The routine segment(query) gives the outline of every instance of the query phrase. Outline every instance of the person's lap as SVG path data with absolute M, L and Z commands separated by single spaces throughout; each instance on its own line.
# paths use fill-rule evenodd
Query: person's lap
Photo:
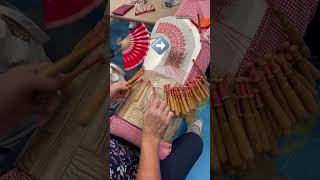
M 167 180 L 180 180 L 185 179 L 191 169 L 201 154 L 202 152 L 203 143 L 201 137 L 194 133 L 190 132 L 181 136 L 174 141 L 172 145 L 172 150 L 169 156 L 165 159 L 160 162 L 161 175 L 162 179 Z
M 190 132 L 186 133 L 173 141 L 172 150 L 169 156 L 165 159 L 160 161 L 161 177 L 165 180 L 176 180 L 185 179 L 191 169 L 201 154 L 202 152 L 202 146 L 203 146 L 201 137 L 194 133 Z M 110 162 L 110 179 L 117 177 L 116 173 L 121 173 L 127 175 L 127 173 L 134 173 L 129 176 L 134 177 L 137 170 L 127 167 L 132 166 L 138 167 L 138 155 L 131 153 L 138 150 L 126 141 L 113 136 L 111 136 L 111 140 L 114 140 L 121 144 L 122 148 L 112 149 L 115 146 L 110 146 L 110 160 L 113 162 Z M 121 154 L 123 157 L 123 148 L 131 151 L 126 158 L 119 160 L 115 160 L 115 158 L 121 158 L 119 157 L 111 157 L 113 156 L 117 156 L 117 154 Z M 117 167 L 119 164 L 115 161 L 121 161 L 121 168 Z M 126 168 L 125 172 L 120 169 Z M 118 151 L 115 153 L 112 151 Z M 123 178 L 129 178 L 127 176 Z

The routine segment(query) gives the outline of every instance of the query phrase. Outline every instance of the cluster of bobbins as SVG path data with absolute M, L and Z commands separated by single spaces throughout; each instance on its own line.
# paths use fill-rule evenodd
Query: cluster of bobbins
M 133 86 L 140 85 L 139 89 L 138 89 L 136 94 L 134 96 L 134 101 L 140 101 L 138 100 L 142 98 L 141 97 L 145 96 L 145 94 L 149 88 L 150 87 L 152 87 L 151 82 L 149 81 L 146 82 L 142 79 L 141 78 L 143 75 L 145 71 L 143 67 L 128 81 L 127 80 L 127 85 L 130 90 Z M 155 87 L 153 87 L 153 96 L 156 96 L 155 89 Z
M 186 83 L 183 87 L 182 85 L 178 86 L 170 87 L 170 84 L 164 85 L 164 99 L 169 106 L 171 111 L 174 112 L 175 116 L 182 116 L 186 115 L 190 112 L 194 111 L 198 105 L 206 101 L 210 94 L 209 90 L 210 86 L 209 83 L 204 75 L 199 75 Z M 142 68 L 127 82 L 127 86 L 130 88 L 138 84 L 141 84 L 141 86 L 135 95 L 134 100 L 137 101 L 144 96 L 147 91 L 152 85 L 150 81 L 146 82 L 140 78 L 144 73 L 144 68 Z M 155 87 L 153 87 L 154 96 L 155 94 Z
M 182 62 L 184 58 L 186 50 L 185 45 L 186 47 L 186 43 L 184 38 L 183 33 L 178 27 L 177 25 L 171 23 L 167 23 L 163 22 L 164 23 L 160 23 L 158 27 L 156 32 L 159 33 L 165 34 L 170 39 L 171 45 L 171 50 L 169 54 L 169 58 L 166 62 L 173 65 L 180 65 Z
M 171 111 L 174 112 L 175 116 L 187 115 L 190 112 L 196 109 L 196 106 L 206 101 L 206 100 L 209 96 L 209 84 L 205 77 L 201 76 L 197 76 L 197 77 L 191 80 L 184 86 L 180 86 L 170 87 L 170 85 L 165 85 L 164 88 L 165 100 L 166 102 L 169 106 Z
M 234 170 L 241 170 L 245 169 L 254 162 L 255 158 L 261 156 L 262 153 L 268 153 L 272 155 L 278 155 L 277 138 L 282 135 L 290 135 L 294 126 L 297 122 L 301 122 L 312 115 L 317 114 L 319 109 L 316 100 L 317 91 L 316 88 L 316 81 L 320 79 L 320 71 L 308 61 L 309 55 L 305 48 L 300 48 L 287 42 L 283 42 L 275 52 L 266 54 L 263 58 L 246 64 L 244 74 L 235 80 L 234 91 L 230 91 L 229 84 L 225 78 L 221 78 L 217 77 L 213 82 L 213 89 L 212 102 L 213 106 L 212 115 L 213 143 L 213 160 L 212 165 L 214 173 L 222 173 L 224 167 L 230 166 Z
M 243 73 L 235 80 L 235 84 L 232 86 L 234 91 L 231 91 L 228 83 L 225 78 L 217 77 L 213 81 L 213 88 L 211 102 L 213 108 L 211 112 L 213 137 L 211 138 L 212 152 L 212 158 L 211 165 L 213 174 L 218 176 L 232 172 L 242 172 L 248 168 L 253 167 L 255 160 L 267 154 L 274 156 L 279 153 L 277 138 L 282 135 L 289 135 L 296 124 L 305 120 L 312 115 L 317 114 L 319 109 L 316 100 L 317 92 L 316 85 L 316 81 L 320 79 L 320 71 L 309 61 L 310 57 L 310 53 L 308 48 L 294 26 L 291 25 L 286 17 L 277 9 L 273 9 L 275 16 L 279 19 L 284 31 L 288 37 L 288 41 L 282 43 L 273 51 L 264 55 L 264 57 L 252 62 L 245 64 Z

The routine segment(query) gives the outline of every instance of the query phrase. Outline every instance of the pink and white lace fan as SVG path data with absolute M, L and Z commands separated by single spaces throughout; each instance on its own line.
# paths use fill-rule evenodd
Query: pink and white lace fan
M 173 79 L 181 84 L 185 83 L 192 68 L 194 64 L 192 60 L 195 60 L 198 56 L 201 50 L 200 34 L 196 26 L 188 19 L 179 19 L 173 16 L 169 17 L 159 19 L 154 27 L 151 36 L 151 44 L 159 37 L 163 38 L 169 43 L 169 47 L 166 52 L 160 55 L 152 48 L 150 48 L 144 62 L 144 66 L 146 70 L 151 70 L 157 72 Z

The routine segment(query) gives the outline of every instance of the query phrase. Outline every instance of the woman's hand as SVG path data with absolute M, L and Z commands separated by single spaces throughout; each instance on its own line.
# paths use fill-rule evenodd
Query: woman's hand
M 11 69 L 7 72 L 0 75 L 0 81 L 1 85 L 0 90 L 0 121 L 1 125 L 0 133 L 5 130 L 12 128 L 15 124 L 25 116 L 32 113 L 42 113 L 53 110 L 51 100 L 55 100 L 57 96 L 57 92 L 63 85 L 62 81 L 54 78 L 49 78 L 39 72 L 48 65 L 46 64 L 31 64 L 29 65 L 24 65 L 16 67 Z
M 136 180 L 160 180 L 161 178 L 160 172 L 159 149 L 160 140 L 161 134 L 165 131 L 174 115 L 164 101 L 160 101 L 159 99 L 155 99 L 151 104 L 150 108 L 148 110 L 144 115 L 144 120 L 142 137 L 141 148 L 140 161 Z
M 165 102 L 158 99 L 155 99 L 151 104 L 150 108 L 148 110 L 144 115 L 143 133 L 143 137 L 147 137 L 160 142 L 160 137 L 164 132 L 170 123 L 170 122 L 174 115 L 170 110 L 170 109 Z
M 129 94 L 129 90 L 128 86 L 127 86 L 125 81 L 120 81 L 122 82 L 117 82 L 112 84 L 110 87 L 110 102 L 112 102 L 117 99 L 120 98 L 126 98 Z

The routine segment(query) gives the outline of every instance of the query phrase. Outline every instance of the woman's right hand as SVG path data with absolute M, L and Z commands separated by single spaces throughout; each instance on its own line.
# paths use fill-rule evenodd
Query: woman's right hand
M 165 131 L 174 115 L 170 110 L 166 103 L 158 99 L 154 99 L 151 103 L 150 107 L 144 115 L 141 146 L 141 150 L 139 166 L 137 174 L 137 180 L 161 180 L 160 170 L 159 151 L 160 142 L 160 138 L 161 134 Z
M 174 115 L 170 110 L 170 109 L 165 102 L 158 99 L 156 99 L 151 102 L 151 105 L 144 115 L 143 134 L 143 138 L 150 138 L 154 140 L 156 140 L 156 142 L 160 142 L 160 138 L 161 134 L 165 131 Z

